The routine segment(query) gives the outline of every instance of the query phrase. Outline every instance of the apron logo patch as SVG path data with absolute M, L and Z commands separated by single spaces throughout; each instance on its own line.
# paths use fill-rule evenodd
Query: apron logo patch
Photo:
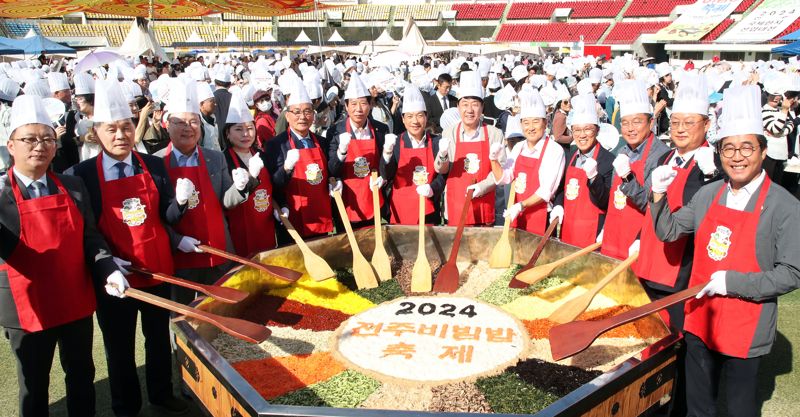
M 199 190 L 195 189 L 195 190 L 189 198 L 188 201 L 188 209 L 191 209 L 190 210 L 195 208 L 199 205 L 200 201 L 200 195 Z
M 480 159 L 478 159 L 478 155 L 475 153 L 468 153 L 465 158 L 464 163 L 464 170 L 469 174 L 477 174 L 480 169 Z
M 307 165 L 305 173 L 307 182 L 312 185 L 317 185 L 321 183 L 323 178 L 322 172 L 319 165 L 316 163 L 311 163 Z
M 427 184 L 429 175 L 426 166 L 416 166 L 414 170 L 412 182 L 417 186 Z
M 139 226 L 143 224 L 147 218 L 147 214 L 145 210 L 146 206 L 142 205 L 139 198 L 131 198 L 123 200 L 123 206 L 121 210 L 122 218 L 123 222 L 130 227 Z
M 732 232 L 729 228 L 721 225 L 717 227 L 715 232 L 711 233 L 709 242 L 707 246 L 707 253 L 710 258 L 716 261 L 720 261 L 726 257 L 731 243 L 730 237 Z
M 618 186 L 614 193 L 613 197 L 614 197 L 613 204 L 614 202 L 614 207 L 619 210 L 623 210 L 626 207 L 627 203 L 627 198 L 623 192 L 621 190 L 619 186 Z
M 525 173 L 518 173 L 515 184 L 515 193 L 517 194 L 521 194 L 525 193 L 527 186 L 527 174 Z
M 353 169 L 354 171 L 354 175 L 359 178 L 364 178 L 370 175 L 370 167 L 366 157 L 356 157 L 354 161 Z
M 257 212 L 264 212 L 268 209 L 270 205 L 269 196 L 266 190 L 262 189 L 259 189 L 255 191 L 253 198 L 254 203 L 254 207 Z
M 565 194 L 566 199 L 571 201 L 576 199 L 579 195 L 580 186 L 577 178 L 571 178 L 568 183 L 566 187 Z M 615 205 L 616 203 L 616 197 L 615 199 Z

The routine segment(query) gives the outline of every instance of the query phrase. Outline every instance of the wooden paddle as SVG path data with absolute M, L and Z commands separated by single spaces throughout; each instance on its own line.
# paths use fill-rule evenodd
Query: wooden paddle
M 386 281 L 392 278 L 391 267 L 389 257 L 385 249 L 382 234 L 379 195 L 380 189 L 376 187 L 372 189 L 373 209 L 375 225 L 375 248 L 372 255 L 371 263 L 377 274 L 380 281 Z M 378 176 L 378 172 L 372 171 L 372 179 L 375 180 Z
M 474 189 L 470 189 L 467 194 L 465 203 L 462 209 L 461 216 L 454 239 L 448 261 L 442 267 L 436 277 L 433 290 L 442 293 L 453 293 L 458 288 L 459 278 L 459 272 L 456 263 L 462 235 L 466 220 L 468 210 L 470 210 L 472 198 L 474 193 Z
M 287 231 L 293 239 L 303 255 L 305 269 L 311 278 L 316 281 L 323 281 L 334 277 L 335 273 L 327 262 L 321 257 L 312 251 L 304 241 L 300 235 L 296 230 L 287 217 L 281 216 L 281 220 Z M 279 207 L 276 203 L 273 198 L 273 207 Z
M 515 277 L 518 280 L 524 282 L 528 285 L 532 285 L 547 277 L 557 268 L 597 249 L 603 244 L 601 243 L 594 243 L 586 247 L 564 257 L 556 261 L 519 272 Z
M 198 292 L 205 294 L 219 301 L 227 303 L 237 303 L 246 299 L 249 293 L 232 288 L 213 285 L 207 285 L 194 282 L 165 274 L 150 271 L 142 268 L 131 266 L 126 266 L 127 270 L 145 275 L 149 275 L 154 279 L 191 289 Z
M 302 275 L 300 272 L 279 266 L 272 265 L 268 265 L 255 261 L 203 244 L 200 244 L 196 246 L 204 252 L 206 252 L 221 257 L 243 265 L 252 267 L 268 273 L 280 279 L 291 282 L 297 281 Z
M 432 281 L 432 273 L 430 265 L 425 252 L 425 216 L 426 196 L 419 195 L 419 232 L 418 255 L 413 267 L 412 273 L 411 288 L 411 292 L 426 292 L 431 291 Z
M 707 284 L 700 284 L 695 286 L 612 317 L 606 319 L 594 321 L 576 321 L 552 327 L 549 332 L 549 338 L 552 356 L 554 360 L 558 361 L 576 354 L 588 348 L 598 336 L 612 329 L 639 319 L 695 296 Z
M 352 268 L 356 284 L 359 289 L 370 288 L 374 288 L 378 286 L 378 282 L 372 267 L 361 252 L 355 237 L 343 203 L 341 197 L 341 191 L 332 193 L 348 237 L 349 244 L 350 244 L 353 256 Z
M 592 288 L 586 292 L 566 302 L 550 315 L 548 319 L 561 324 L 573 321 L 577 317 L 588 308 L 595 296 L 618 275 L 630 266 L 638 257 L 638 252 L 635 252 L 625 260 L 619 264 L 610 272 L 604 277 Z
M 558 219 L 554 219 L 549 225 L 536 248 L 528 262 L 523 268 L 518 271 L 509 283 L 508 287 L 511 288 L 521 289 L 527 287 L 528 284 L 516 278 L 517 275 L 533 267 L 541 254 L 546 244 L 558 225 Z
M 265 340 L 270 336 L 271 332 L 267 327 L 245 320 L 234 318 L 221 316 L 190 307 L 146 292 L 132 288 L 125 289 L 125 295 L 138 300 L 208 323 L 233 336 L 252 343 L 259 343 Z
M 513 253 L 509 237 L 510 225 L 512 221 L 511 218 L 505 218 L 502 234 L 491 252 L 489 260 L 489 266 L 492 268 L 507 268 L 511 265 Z M 510 209 L 515 203 L 515 193 L 514 185 L 516 180 L 511 182 L 509 196 L 507 204 L 507 209 Z

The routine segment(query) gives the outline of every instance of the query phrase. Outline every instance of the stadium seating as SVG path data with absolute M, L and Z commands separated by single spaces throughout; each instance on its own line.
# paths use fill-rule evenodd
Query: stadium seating
M 9 19 L 5 21 L 4 28 L 6 33 L 5 35 L 13 38 L 22 37 L 26 35 L 31 28 L 38 33 L 42 33 L 37 22 L 29 20 L 15 20 Z
M 800 29 L 800 19 L 797 19 L 779 34 L 775 37 L 774 36 L 773 41 L 779 40 L 780 38 Z
M 410 16 L 416 20 L 437 20 L 441 11 L 450 10 L 450 5 L 438 3 L 436 4 L 425 4 L 403 5 L 396 5 L 395 8 L 394 17 L 395 21 L 401 21 Z
M 599 18 L 606 17 L 608 18 L 617 16 L 626 2 L 623 0 L 603 0 L 601 1 L 571 1 L 549 2 L 527 2 L 513 3 L 508 15 L 507 19 L 549 19 L 556 8 L 568 8 L 572 9 L 571 18 Z
M 744 13 L 756 0 L 743 0 L 740 4 L 734 11 L 733 13 L 736 14 Z
M 629 44 L 635 41 L 641 34 L 658 32 L 661 28 L 665 27 L 671 23 L 667 20 L 665 21 L 655 21 L 619 22 L 617 23 L 605 39 L 603 43 L 612 44 Z
M 695 3 L 695 0 L 672 0 L 668 1 L 660 0 L 633 0 L 631 4 L 624 14 L 624 17 L 639 17 L 662 16 L 669 16 L 674 8 L 679 5 L 683 5 Z
M 453 4 L 451 9 L 457 11 L 456 20 L 498 20 L 501 18 L 507 3 L 470 3 L 468 4 Z
M 724 20 L 710 32 L 704 36 L 701 40 L 701 42 L 712 42 L 716 40 L 720 36 L 734 23 L 733 19 L 728 18 Z
M 573 42 L 578 40 L 582 35 L 585 42 L 590 43 L 596 42 L 608 28 L 609 23 L 548 23 L 544 24 L 504 24 L 501 28 L 496 41 L 521 42 L 537 41 L 546 42 Z

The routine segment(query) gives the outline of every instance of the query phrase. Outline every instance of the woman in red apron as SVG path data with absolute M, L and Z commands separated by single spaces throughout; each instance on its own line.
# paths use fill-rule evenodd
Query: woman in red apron
M 446 188 L 447 218 L 449 226 L 455 226 L 459 223 L 462 211 L 465 207 L 465 198 L 467 187 L 483 180 L 491 173 L 491 164 L 482 159 L 487 158 L 489 154 L 489 135 L 487 126 L 483 125 L 480 129 L 482 139 L 478 141 L 461 141 L 462 126 L 460 122 L 455 131 L 455 151 L 454 160 L 448 174 Z M 494 188 L 482 196 L 472 199 L 467 215 L 465 224 L 469 226 L 482 225 L 489 225 L 494 223 L 494 211 L 495 193 Z

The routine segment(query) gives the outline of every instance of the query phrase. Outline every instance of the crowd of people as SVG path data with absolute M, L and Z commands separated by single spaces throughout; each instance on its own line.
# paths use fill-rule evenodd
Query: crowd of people
M 0 319 L 17 360 L 21 416 L 47 416 L 49 370 L 57 344 L 66 376 L 69 415 L 94 416 L 92 316 L 96 311 L 107 358 L 113 411 L 117 417 L 138 415 L 143 403 L 135 362 L 135 335 L 138 316 L 145 339 L 147 401 L 166 413 L 182 414 L 188 407 L 173 391 L 168 312 L 124 296 L 129 286 L 187 304 L 197 295 L 129 270 L 132 265 L 210 285 L 230 270 L 224 259 L 202 252 L 201 243 L 247 256 L 292 242 L 281 220 L 288 218 L 305 240 L 344 230 L 330 193 L 341 193 L 346 215 L 355 228 L 371 226 L 376 216 L 391 224 L 419 224 L 418 196 L 425 197 L 425 224 L 452 226 L 466 209 L 466 225 L 490 227 L 511 219 L 515 228 L 541 235 L 552 220 L 561 223 L 561 241 L 581 248 L 601 241 L 601 253 L 621 260 L 639 254 L 633 269 L 653 301 L 698 284 L 707 284 L 695 300 L 671 307 L 663 317 L 672 330 L 685 336 L 678 387 L 669 412 L 676 416 L 714 416 L 723 374 L 728 416 L 756 416 L 757 363 L 769 352 L 776 332 L 777 297 L 800 286 L 800 213 L 796 197 L 799 175 L 783 170 L 796 164 L 800 63 L 776 61 L 742 64 L 716 60 L 701 68 L 679 67 L 626 55 L 613 58 L 502 55 L 465 57 L 424 56 L 415 61 L 379 66 L 367 56 L 274 56 L 189 58 L 160 63 L 141 56 L 78 72 L 73 61 L 48 63 L 43 59 L 0 64 L 0 188 Z M 381 212 L 373 211 L 372 193 L 379 189 Z M 516 203 L 505 208 L 513 191 Z

